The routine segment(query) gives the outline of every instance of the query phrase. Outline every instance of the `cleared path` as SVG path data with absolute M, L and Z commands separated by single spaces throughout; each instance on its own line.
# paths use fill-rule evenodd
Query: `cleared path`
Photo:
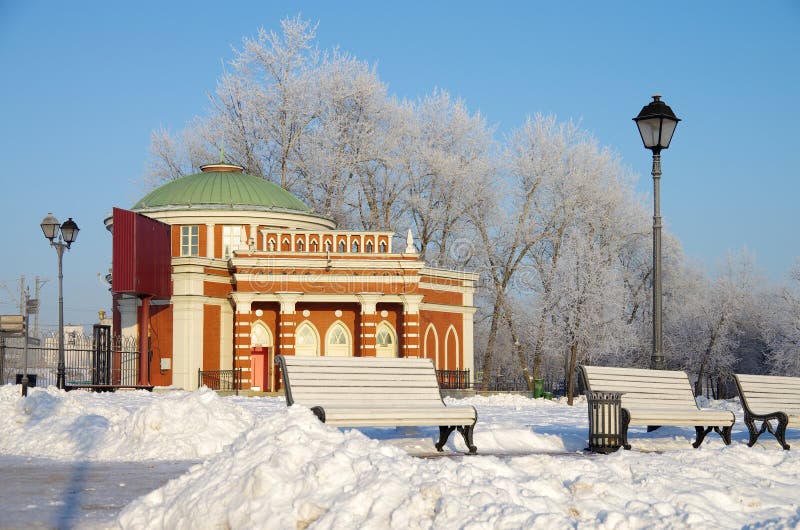
M 197 462 L 186 461 L 174 462 L 66 462 L 37 458 L 0 456 L 0 529 L 60 528 L 112 528 L 119 513 L 129 502 L 159 487 L 182 474 Z

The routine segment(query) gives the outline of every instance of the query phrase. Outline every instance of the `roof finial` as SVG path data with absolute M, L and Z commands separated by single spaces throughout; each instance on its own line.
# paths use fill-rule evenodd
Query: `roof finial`
M 406 254 L 416 253 L 416 249 L 414 244 L 414 240 L 411 229 L 409 227 L 406 241 L 407 245 L 405 251 Z

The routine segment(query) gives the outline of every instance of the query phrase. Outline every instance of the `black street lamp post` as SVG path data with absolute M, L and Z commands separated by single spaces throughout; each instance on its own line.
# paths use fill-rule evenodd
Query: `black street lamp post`
M 661 95 L 654 95 L 652 101 L 642 109 L 637 117 L 633 118 L 637 125 L 645 148 L 651 150 L 653 158 L 652 173 L 654 185 L 653 247 L 653 346 L 651 358 L 651 369 L 665 369 L 665 362 L 662 346 L 662 286 L 661 253 L 661 237 L 662 219 L 660 213 L 660 202 L 661 150 L 668 148 L 676 127 L 680 119 L 676 117 L 671 108 L 661 101 Z
M 65 389 L 65 366 L 64 343 L 63 300 L 63 278 L 62 261 L 64 250 L 70 248 L 72 243 L 76 240 L 79 230 L 77 224 L 70 218 L 62 224 L 54 217 L 52 213 L 48 213 L 40 225 L 45 237 L 56 250 L 58 258 L 59 315 L 58 334 L 58 352 L 57 385 L 59 389 Z

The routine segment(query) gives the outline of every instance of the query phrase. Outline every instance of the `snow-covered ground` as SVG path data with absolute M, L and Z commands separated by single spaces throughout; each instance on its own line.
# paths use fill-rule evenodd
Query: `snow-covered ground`
M 142 462 L 142 473 L 160 465 L 173 466 L 177 477 L 150 493 L 136 498 L 111 519 L 102 519 L 100 526 L 131 528 L 569 528 L 791 528 L 800 526 L 800 452 L 782 450 L 770 435 L 765 436 L 751 449 L 736 401 L 703 403 L 708 406 L 731 408 L 737 415 L 732 445 L 728 447 L 713 433 L 698 451 L 691 448 L 694 429 L 662 428 L 650 434 L 634 427 L 629 434 L 634 450 L 599 456 L 584 453 L 588 432 L 586 404 L 581 400 L 572 408 L 563 403 L 512 396 L 479 397 L 461 400 L 478 408 L 479 420 L 474 434 L 479 455 L 464 457 L 461 437 L 452 436 L 443 458 L 435 455 L 436 428 L 339 430 L 319 423 L 307 408 L 287 407 L 281 398 L 220 397 L 205 388 L 195 392 L 93 394 L 80 391 L 65 393 L 52 389 L 33 389 L 25 400 L 19 397 L 19 386 L 0 387 L 0 454 L 3 458 L 46 458 L 59 460 L 58 464 L 87 462 L 128 469 L 131 462 Z M 5 503 L 20 501 L 6 481 L 0 494 L 0 528 L 16 526 L 2 522 Z M 797 430 L 789 429 L 788 440 L 800 449 Z M 183 472 L 177 461 L 200 462 Z

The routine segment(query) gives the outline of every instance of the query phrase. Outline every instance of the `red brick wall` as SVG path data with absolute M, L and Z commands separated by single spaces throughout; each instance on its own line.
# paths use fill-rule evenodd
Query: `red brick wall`
M 219 306 L 211 305 L 204 305 L 203 314 L 203 361 L 202 368 L 204 371 L 209 370 L 220 370 L 220 331 L 221 309 Z
M 172 311 L 172 305 L 150 305 L 150 346 L 152 353 L 152 358 L 150 368 L 150 383 L 157 386 L 166 386 L 172 384 L 172 369 L 161 371 L 160 364 L 160 359 L 170 359 L 170 366 L 172 366 L 173 324 Z

